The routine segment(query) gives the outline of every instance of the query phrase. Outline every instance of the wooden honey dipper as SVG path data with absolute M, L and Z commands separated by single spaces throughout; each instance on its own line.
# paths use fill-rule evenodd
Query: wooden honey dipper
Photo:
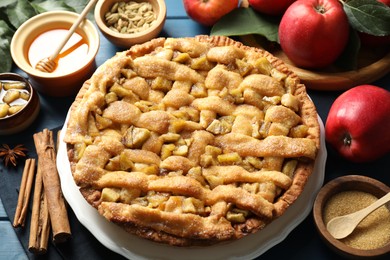
M 68 41 L 84 18 L 85 18 L 89 11 L 94 5 L 97 1 L 98 0 L 91 0 L 87 5 L 74 23 L 58 46 L 56 50 L 54 51 L 52 55 L 41 60 L 36 64 L 35 69 L 39 70 L 40 71 L 50 73 L 54 71 L 57 65 L 57 57 L 62 49 Z

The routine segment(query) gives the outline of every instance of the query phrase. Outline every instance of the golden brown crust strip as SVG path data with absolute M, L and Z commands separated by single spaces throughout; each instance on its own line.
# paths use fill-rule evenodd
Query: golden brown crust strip
M 278 156 L 288 158 L 293 158 L 306 157 L 311 159 L 315 159 L 317 150 L 315 142 L 310 139 L 304 138 L 291 138 L 284 136 L 269 136 L 262 141 L 246 135 L 233 133 L 228 134 L 215 137 L 215 143 L 220 147 L 229 151 L 233 151 L 238 153 L 242 156 L 254 156 L 259 157 Z
M 131 222 L 143 227 L 148 227 L 158 231 L 162 231 L 181 237 L 191 237 L 194 239 L 214 239 L 223 240 L 230 239 L 234 233 L 229 221 L 222 218 L 210 217 L 205 218 L 192 214 L 183 214 L 179 215 L 171 212 L 164 212 L 136 205 L 118 204 L 119 203 L 102 202 L 99 208 L 99 212 L 110 221 L 122 223 Z

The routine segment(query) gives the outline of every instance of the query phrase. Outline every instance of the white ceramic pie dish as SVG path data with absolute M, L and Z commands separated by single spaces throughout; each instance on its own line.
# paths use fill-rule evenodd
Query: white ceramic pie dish
M 134 235 L 128 233 L 115 224 L 108 221 L 98 213 L 96 209 L 89 205 L 80 192 L 73 179 L 67 154 L 66 145 L 62 140 L 66 131 L 67 119 L 61 132 L 57 160 L 57 167 L 60 177 L 63 194 L 79 221 L 105 246 L 111 250 L 129 259 L 136 260 L 140 259 L 144 260 L 149 259 L 167 259 L 171 260 L 180 259 L 205 259 L 215 260 L 220 259 L 254 259 L 262 254 L 285 239 L 289 233 L 303 221 L 311 211 L 317 193 L 323 185 L 327 153 L 325 145 L 324 130 L 324 126 L 322 121 L 318 115 L 321 131 L 321 148 L 315 163 L 314 171 L 311 178 L 310 177 L 302 194 L 288 210 L 279 218 L 275 220 L 260 231 L 236 241 L 214 245 L 207 247 L 174 247 L 140 238 Z

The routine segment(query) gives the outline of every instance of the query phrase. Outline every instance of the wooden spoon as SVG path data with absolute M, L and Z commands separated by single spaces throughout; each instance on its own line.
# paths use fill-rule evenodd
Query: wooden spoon
M 56 59 L 62 49 L 68 41 L 84 18 L 85 18 L 89 11 L 94 5 L 97 1 L 98 0 L 91 0 L 84 9 L 70 29 L 64 38 L 60 43 L 57 48 L 53 53 L 52 55 L 41 60 L 36 64 L 35 69 L 40 70 L 40 71 L 49 73 L 53 72 L 56 67 L 57 63 Z
M 390 192 L 384 196 L 373 203 L 367 207 L 358 211 L 347 215 L 336 217 L 330 220 L 327 225 L 327 229 L 332 236 L 337 239 L 341 239 L 346 237 L 351 234 L 356 227 L 365 217 L 378 208 L 386 203 L 390 201 Z

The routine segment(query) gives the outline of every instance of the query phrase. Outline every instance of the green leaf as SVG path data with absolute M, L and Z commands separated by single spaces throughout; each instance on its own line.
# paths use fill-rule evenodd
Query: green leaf
M 67 5 L 75 10 L 75 12 L 80 13 L 81 13 L 87 4 L 88 4 L 89 0 L 67 0 L 66 3 Z M 94 11 L 93 7 L 92 10 L 88 13 L 87 18 L 88 19 L 92 21 L 94 21 Z
M 10 41 L 11 41 L 14 30 L 7 25 L 4 21 L 0 20 L 0 36 L 1 34 L 0 41 L 0 57 L 2 57 L 0 60 L 0 72 L 7 72 L 11 70 L 12 64 L 12 58 L 10 52 Z
M 12 58 L 10 52 L 10 46 L 9 41 L 3 40 L 5 39 L 0 39 L 0 55 L 2 58 L 0 61 L 0 72 L 7 72 L 11 71 L 12 65 Z
M 88 2 L 88 0 L 74 0 L 62 1 L 42 0 L 32 0 L 31 5 L 33 6 L 37 13 L 42 13 L 48 11 L 52 11 L 56 10 L 57 11 L 70 11 L 72 12 L 81 13 L 83 9 L 84 9 Z M 93 20 L 93 15 L 91 10 L 87 17 L 88 19 Z
M 0 3 L 0 8 L 2 8 L 12 4 L 16 1 L 13 0 L 2 0 Z
M 58 10 L 69 11 L 75 11 L 75 9 L 71 7 L 62 1 L 32 1 L 31 4 L 35 9 L 37 12 L 42 13 L 48 11 Z
M 59 10 L 80 13 L 84 10 L 85 6 L 88 4 L 89 0 L 67 0 L 63 1 L 41 0 L 31 0 L 31 5 L 38 11 L 36 12 L 42 13 L 48 11 L 52 11 L 56 10 L 57 11 Z M 93 11 L 90 11 L 87 16 L 88 19 L 93 21 L 94 19 L 93 15 Z
M 341 1 L 343 5 L 344 10 L 347 15 L 349 22 L 352 27 L 358 31 L 377 36 L 381 36 L 390 35 L 390 8 L 384 4 L 375 0 L 353 0 L 349 1 Z
M 10 6 L 6 9 L 6 13 L 11 24 L 16 28 L 20 27 L 23 23 L 33 16 L 37 14 L 33 7 L 32 6 L 29 1 L 25 0 L 18 0 L 15 5 Z
M 66 3 L 66 4 L 71 7 L 76 11 L 74 12 L 81 13 L 82 11 L 88 3 L 90 1 L 88 0 L 67 0 Z
M 11 39 L 15 31 L 5 22 L 2 20 L 0 20 L 0 33 L 1 37 L 0 38 L 4 39 Z
M 255 34 L 261 35 L 265 37 L 270 41 L 274 42 L 278 42 L 278 29 L 280 20 L 279 18 L 262 15 L 256 12 L 251 8 L 238 8 L 223 17 L 212 27 L 210 35 L 237 36 Z

